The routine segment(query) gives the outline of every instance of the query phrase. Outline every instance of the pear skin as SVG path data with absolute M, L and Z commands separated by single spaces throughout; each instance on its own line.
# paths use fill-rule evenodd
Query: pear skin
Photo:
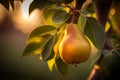
M 60 56 L 63 61 L 68 64 L 76 65 L 80 63 L 84 62 L 89 58 L 91 51 L 91 47 L 89 42 L 86 38 L 83 33 L 78 27 L 77 25 L 73 23 L 68 23 L 70 24 L 67 24 L 65 31 L 65 33 L 62 40 L 61 41 L 59 46 L 59 50 Z

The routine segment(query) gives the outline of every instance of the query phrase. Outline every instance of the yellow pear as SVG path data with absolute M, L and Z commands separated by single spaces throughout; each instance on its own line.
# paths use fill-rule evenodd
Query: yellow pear
M 69 64 L 76 65 L 80 63 L 84 62 L 89 58 L 91 51 L 91 47 L 89 42 L 86 38 L 83 33 L 78 27 L 77 25 L 73 23 L 68 23 L 70 24 L 67 24 L 63 38 L 60 43 L 59 47 L 59 51 L 61 59 L 66 63 Z
M 62 33 L 59 38 L 55 45 L 54 46 L 54 51 L 55 55 L 57 55 L 59 51 L 59 46 L 62 39 L 64 35 L 64 33 Z

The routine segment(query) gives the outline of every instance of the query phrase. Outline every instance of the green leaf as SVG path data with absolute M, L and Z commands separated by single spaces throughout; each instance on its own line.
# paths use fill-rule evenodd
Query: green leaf
M 54 54 L 53 51 L 53 46 L 55 41 L 55 37 L 53 37 L 55 36 L 51 37 L 45 46 L 45 47 L 42 53 L 42 58 L 44 61 L 48 60 L 52 58 Z
M 81 15 L 80 15 L 78 19 L 78 23 L 77 23 L 81 30 L 84 31 L 85 26 L 87 22 L 87 21 L 86 17 L 85 17 Z
M 52 18 L 53 16 L 56 12 L 57 11 L 60 9 L 54 9 L 52 8 L 51 10 L 51 6 L 46 8 L 45 7 L 43 15 L 45 20 L 47 24 L 50 24 L 55 26 L 57 25 L 53 22 Z M 49 14 L 48 15 L 48 13 L 49 13 Z
M 45 35 L 44 37 L 38 37 L 39 40 L 37 41 L 32 42 L 28 44 L 27 45 L 24 50 L 22 56 L 28 56 L 40 54 L 42 52 L 44 47 L 51 37 L 51 35 L 47 34 L 49 35 Z
M 91 52 L 89 57 L 87 61 L 85 62 L 86 66 L 89 66 L 89 68 L 93 68 L 93 67 L 98 59 L 99 59 L 102 53 L 102 51 L 99 51 L 92 43 L 91 45 Z M 81 63 L 80 67 L 82 65 Z M 84 64 L 84 63 L 83 62 L 83 64 Z
M 90 67 L 92 68 L 95 64 L 96 62 L 100 57 L 102 53 L 99 51 L 97 52 L 93 54 L 94 53 L 90 53 L 93 55 L 90 55 L 90 57 L 88 61 L 88 65 L 90 62 Z
M 63 22 L 67 20 L 65 19 L 67 19 L 71 16 L 68 14 L 67 13 L 65 10 L 59 10 L 57 11 L 56 11 L 52 18 L 53 22 L 57 23 L 58 24 L 62 23 Z
M 30 5 L 29 9 L 29 13 L 30 13 L 35 9 L 37 8 L 42 10 L 45 6 L 47 2 L 47 0 L 33 0 L 33 1 Z
M 0 2 L 8 11 L 9 9 L 9 0 L 0 0 Z
M 33 30 L 29 36 L 28 39 L 28 43 L 29 41 L 29 40 L 35 37 L 42 36 L 46 34 L 49 34 L 53 31 L 57 29 L 53 26 L 51 25 L 42 25 L 44 26 L 40 26 Z
M 113 30 L 112 31 L 110 40 L 113 47 L 120 47 L 120 35 L 118 34 Z M 111 29 L 112 29 L 112 28 L 111 27 Z
M 101 50 L 103 48 L 105 41 L 105 37 L 106 39 L 105 33 L 103 27 L 101 27 L 101 26 L 95 18 L 91 17 L 87 17 L 87 23 L 85 27 L 84 31 L 87 36 L 98 49 Z
M 70 19 L 70 18 L 72 15 L 68 13 L 64 16 L 64 20 L 63 21 L 65 22 Z
M 85 5 L 86 11 L 90 14 L 96 13 L 95 12 L 95 10 L 94 3 L 92 3 L 90 4 L 86 6 Z
M 31 43 L 27 45 L 23 53 L 23 55 L 22 56 L 32 56 L 32 55 L 36 55 L 42 52 L 41 52 L 44 49 L 40 48 L 41 47 L 41 44 L 33 42 L 33 43 Z M 40 48 L 40 49 L 39 48 Z M 39 49 L 39 50 L 38 49 Z
M 63 75 L 65 75 L 68 71 L 68 65 L 63 62 L 60 57 L 57 59 L 56 60 L 56 64 L 55 65 L 57 70 Z

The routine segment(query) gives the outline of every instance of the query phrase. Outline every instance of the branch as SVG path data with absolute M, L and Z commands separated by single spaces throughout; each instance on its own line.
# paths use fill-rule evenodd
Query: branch
M 77 23 L 77 21 L 80 15 L 77 11 L 76 13 L 76 10 L 80 10 L 81 9 L 83 4 L 86 0 L 76 0 L 76 3 L 75 8 L 73 12 L 72 21 L 70 22 Z

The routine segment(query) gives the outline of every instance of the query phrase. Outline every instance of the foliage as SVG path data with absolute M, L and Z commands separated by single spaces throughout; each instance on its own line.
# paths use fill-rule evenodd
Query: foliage
M 40 45 L 40 43 L 42 43 L 43 45 L 36 47 L 34 46 L 34 48 L 31 49 L 30 47 L 30 51 L 32 52 L 31 50 L 33 50 L 34 49 L 34 52 L 36 52 L 38 49 L 40 50 L 43 49 L 42 51 L 39 51 L 39 53 L 37 53 L 37 54 L 42 54 L 41 58 L 42 57 L 42 60 L 44 60 L 44 61 L 49 61 L 50 59 L 55 58 L 54 60 L 55 60 L 53 64 L 56 66 L 56 69 L 58 69 L 59 72 L 60 72 L 63 74 L 67 71 L 65 69 L 67 69 L 67 68 L 64 68 L 64 66 L 68 67 L 68 64 L 65 63 L 60 58 L 58 54 L 56 56 L 53 50 L 53 48 L 55 43 L 55 39 L 57 37 L 59 38 L 59 34 L 62 34 L 64 30 L 64 29 L 60 31 L 60 29 L 66 25 L 66 23 L 69 23 L 69 21 L 68 20 L 71 20 L 71 16 L 76 13 L 70 10 L 72 10 L 72 7 L 68 5 L 68 3 L 67 4 L 66 3 L 64 3 L 64 0 L 58 1 L 57 0 L 51 0 L 51 1 L 46 2 L 46 4 L 44 4 L 44 5 L 46 5 L 46 6 L 43 6 L 41 7 L 41 6 L 37 6 L 37 9 L 39 7 L 39 9 L 46 9 L 42 11 L 45 11 L 45 13 L 47 13 L 46 15 L 43 16 L 48 17 L 48 13 L 49 11 L 52 11 L 52 13 L 50 15 L 51 16 L 52 24 L 51 25 L 49 24 L 51 26 L 53 25 L 53 27 L 55 27 L 56 29 L 54 29 L 54 32 L 50 32 L 51 33 L 51 38 L 47 38 L 47 36 L 45 37 L 46 38 L 46 41 L 44 41 L 44 39 L 41 39 L 41 42 L 40 43 L 38 43 Z M 82 26 L 82 28 L 85 34 L 99 50 L 99 51 L 101 51 L 104 45 L 105 42 L 105 33 L 101 25 L 97 21 L 95 18 L 92 17 L 87 17 L 87 14 L 89 14 L 89 13 L 87 13 L 87 11 L 85 10 L 84 11 L 81 11 L 81 10 L 76 10 L 77 13 L 81 14 L 81 16 L 79 16 L 81 18 L 81 16 L 83 16 L 83 18 L 86 18 L 84 19 L 84 22 L 87 22 L 83 24 L 83 22 L 81 22 L 83 19 L 79 20 L 79 22 L 76 22 L 80 25 L 79 27 L 81 27 Z M 42 36 L 41 34 L 49 34 L 49 29 L 52 30 L 52 27 L 51 28 L 48 28 L 47 27 L 45 28 L 45 26 L 47 26 L 47 25 L 41 26 L 34 30 L 33 30 L 33 32 L 32 31 L 28 39 L 31 38 L 34 35 L 33 39 L 36 39 L 34 37 L 38 37 L 41 38 Z M 29 48 L 27 48 L 27 47 L 29 47 L 29 46 L 31 47 L 31 45 L 29 45 L 29 42 L 23 53 L 24 56 L 25 54 L 31 54 L 26 52 L 27 49 L 29 51 Z M 31 9 L 31 6 L 34 7 L 34 10 L 36 7 L 35 5 L 33 5 L 35 1 L 37 1 L 37 0 L 34 1 L 31 3 L 30 8 Z M 32 53 L 32 55 L 36 55 L 36 53 Z M 99 38 L 101 38 L 101 41 L 99 41 Z M 49 58 L 50 56 L 53 55 L 51 58 Z M 46 20 L 49 23 L 49 20 Z M 57 26 L 56 25 L 53 25 L 53 24 L 57 24 Z M 73 4 L 72 1 L 70 3 Z M 55 58 L 57 56 L 58 59 Z M 48 7 L 50 8 L 47 10 Z M 39 3 L 39 2 L 36 2 L 36 3 Z M 44 32 L 44 30 L 47 30 Z M 58 39 L 56 39 L 56 42 Z M 93 61 L 95 62 L 93 58 Z M 62 66 L 59 65 L 62 64 Z M 43 31 L 42 33 L 40 32 Z M 44 28 L 44 30 L 42 28 Z M 36 49 L 34 49 L 35 47 Z M 79 24 L 82 23 L 82 24 Z M 50 4 L 48 5 L 48 4 Z M 63 5 L 63 4 L 65 4 Z M 30 11 L 31 12 L 31 10 Z M 30 43 L 30 44 L 32 44 Z M 44 44 L 46 44 L 44 45 Z M 42 46 L 42 48 L 41 47 Z M 56 1 L 57 1 L 57 2 Z M 36 4 L 37 5 L 37 4 Z M 42 4 L 43 5 L 43 4 Z M 33 8 L 32 8 L 33 9 Z M 87 14 L 86 14 L 87 13 Z M 84 27 L 84 28 L 83 27 Z M 59 33 L 59 34 L 58 34 Z M 39 36 L 38 36 L 39 35 Z M 35 40 L 36 41 L 36 40 Z M 37 45 L 36 46 L 37 46 Z M 43 48 L 44 48 L 44 49 Z M 54 54 L 53 54 L 54 53 Z M 96 60 L 96 59 L 95 59 Z M 49 66 L 50 67 L 50 66 Z M 63 67 L 63 68 L 62 68 Z
M 119 78 L 119 74 L 115 74 L 120 71 L 120 67 L 119 69 L 120 65 L 119 63 L 120 57 L 119 59 L 120 55 L 120 48 L 116 48 L 113 50 L 103 58 L 103 59 L 100 66 L 101 68 L 100 67 L 101 76 L 103 80 L 109 80 L 118 79 Z
M 120 34 L 117 33 L 114 29 L 111 20 L 110 16 L 105 22 L 103 18 L 102 22 L 101 21 L 98 16 L 102 13 L 104 13 L 105 12 L 101 12 L 98 10 L 102 8 L 98 5 L 102 3 L 107 4 L 108 4 L 107 2 L 96 0 L 90 3 L 85 2 L 85 0 L 43 0 L 33 0 L 33 1 L 30 5 L 29 9 L 29 13 L 30 13 L 35 9 L 37 8 L 43 11 L 43 13 L 45 20 L 47 24 L 40 26 L 39 26 L 31 32 L 27 40 L 27 44 L 23 52 L 23 55 L 21 56 L 34 56 L 39 54 L 43 61 L 47 62 L 50 69 L 51 71 L 54 66 L 58 71 L 64 75 L 68 71 L 68 67 L 69 65 L 63 62 L 59 56 L 59 51 L 57 55 L 53 50 L 54 46 L 59 39 L 60 35 L 63 34 L 67 23 L 73 22 L 76 23 L 83 32 L 90 42 L 92 44 L 97 48 L 99 52 L 96 52 L 96 55 L 98 56 L 94 56 L 91 60 L 95 63 L 91 65 L 97 64 L 96 63 L 99 58 L 98 57 L 101 57 L 102 53 L 104 50 L 108 50 L 107 54 L 109 54 L 109 51 L 113 50 L 113 48 L 120 47 Z M 1 0 L 0 2 L 8 11 L 9 9 L 10 4 L 14 10 L 14 1 L 12 0 Z M 109 8 L 106 9 L 108 10 L 106 14 L 101 16 L 106 17 L 106 15 L 108 16 L 108 13 L 111 9 Z M 96 9 L 92 7 L 95 5 L 93 4 L 97 4 L 97 5 Z M 109 24 L 110 29 L 109 27 L 108 29 L 108 25 L 104 26 L 106 24 Z M 117 8 L 116 9 L 118 8 L 114 5 L 113 8 Z M 116 4 L 117 3 L 113 1 L 114 4 Z M 100 12 L 98 14 L 97 10 L 98 11 Z M 105 23 L 104 24 L 104 25 L 102 24 L 100 23 Z M 107 31 L 105 31 L 106 29 L 107 27 Z M 110 47 L 109 49 L 106 47 Z M 83 5 L 78 5 L 81 4 Z M 98 15 L 96 16 L 93 15 Z M 22 1 L 24 0 L 20 0 Z

